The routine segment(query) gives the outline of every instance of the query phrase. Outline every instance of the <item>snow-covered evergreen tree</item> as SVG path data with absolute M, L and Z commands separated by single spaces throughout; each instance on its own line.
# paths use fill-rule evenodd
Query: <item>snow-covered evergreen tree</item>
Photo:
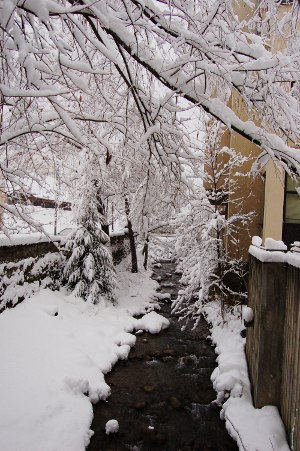
M 82 178 L 80 177 L 81 192 L 75 207 L 77 219 L 77 228 L 71 235 L 66 244 L 66 249 L 70 254 L 64 270 L 64 280 L 68 288 L 77 296 L 81 297 L 91 304 L 97 304 L 106 300 L 114 302 L 115 272 L 113 265 L 112 257 L 109 245 L 109 237 L 103 230 L 106 220 L 104 215 L 100 196 L 99 181 L 95 167 L 95 160 L 91 164 L 87 163 L 84 168 L 84 173 Z

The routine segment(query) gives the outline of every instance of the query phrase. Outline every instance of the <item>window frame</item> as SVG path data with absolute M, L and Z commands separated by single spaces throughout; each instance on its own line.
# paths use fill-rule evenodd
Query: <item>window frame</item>
M 287 201 L 287 195 L 290 194 L 297 194 L 299 198 L 299 203 L 300 201 L 300 197 L 296 190 L 287 190 L 288 173 L 285 173 L 285 177 L 284 192 L 284 197 L 283 216 L 283 224 L 296 224 L 300 225 L 300 219 L 299 217 L 299 222 L 287 222 L 286 219 Z

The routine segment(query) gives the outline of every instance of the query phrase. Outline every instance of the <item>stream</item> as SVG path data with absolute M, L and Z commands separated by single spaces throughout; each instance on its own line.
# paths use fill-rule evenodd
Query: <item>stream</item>
M 88 447 L 88 451 L 118 451 L 122 450 L 145 451 L 157 450 L 164 451 L 195 450 L 204 451 L 213 450 L 217 451 L 239 449 L 226 431 L 225 424 L 220 418 L 220 408 L 213 401 L 217 397 L 209 378 L 216 365 L 216 355 L 209 339 L 209 326 L 203 318 L 196 330 L 181 330 L 182 325 L 176 316 L 171 315 L 171 303 L 160 302 L 162 315 L 170 320 L 170 327 L 156 335 L 145 333 L 138 335 L 135 347 L 131 350 L 128 361 L 120 361 L 106 377 L 106 381 L 111 387 L 112 393 L 106 402 L 100 402 L 94 406 L 94 418 L 91 428 L 95 432 Z M 162 292 L 171 292 L 171 298 L 175 299 L 180 288 L 179 280 L 181 275 L 175 275 L 175 263 L 168 261 L 161 261 L 161 267 L 153 267 L 153 278 L 160 281 Z M 110 419 L 117 419 L 120 427 L 118 434 L 105 435 L 105 424 Z

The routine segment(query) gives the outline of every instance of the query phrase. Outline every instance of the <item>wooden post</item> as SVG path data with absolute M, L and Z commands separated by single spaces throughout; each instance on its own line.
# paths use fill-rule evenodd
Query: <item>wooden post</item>
M 287 272 L 285 263 L 274 263 L 262 262 L 250 255 L 249 270 L 249 298 L 248 305 L 253 309 L 254 315 L 254 321 L 252 326 L 248 328 L 247 333 L 246 353 L 249 367 L 250 378 L 252 383 L 254 405 L 258 408 L 268 405 L 274 405 L 280 408 L 280 396 L 282 376 L 283 345 L 284 341 L 284 329 L 286 306 L 286 286 Z
M 287 274 L 287 290 L 286 313 L 284 334 L 283 343 L 283 359 L 281 395 L 281 403 L 280 410 L 283 421 L 287 429 L 289 444 L 292 450 L 300 450 L 300 304 L 299 300 L 300 292 L 300 268 L 294 266 L 288 265 Z

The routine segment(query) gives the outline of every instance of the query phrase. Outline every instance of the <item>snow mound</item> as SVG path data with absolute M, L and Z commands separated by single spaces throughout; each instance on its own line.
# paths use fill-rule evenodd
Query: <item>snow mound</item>
M 166 292 L 164 293 L 157 293 L 155 294 L 155 298 L 158 300 L 171 300 L 171 294 Z
M 217 402 L 222 405 L 221 417 L 225 420 L 227 430 L 236 441 L 240 450 L 259 451 L 288 451 L 289 447 L 286 441 L 285 430 L 277 408 L 273 406 L 266 406 L 260 409 L 255 409 L 252 403 L 251 391 L 246 358 L 244 350 L 246 340 L 239 335 L 243 327 L 237 308 L 232 312 L 226 312 L 226 320 L 223 325 L 219 304 L 215 302 L 209 302 L 203 307 L 202 311 L 211 326 L 211 338 L 216 347 L 218 365 L 211 375 L 214 388 L 217 392 Z M 247 313 L 251 319 L 250 308 Z
M 138 329 L 142 329 L 149 332 L 149 333 L 154 334 L 158 333 L 169 326 L 169 320 L 154 311 L 148 313 L 141 318 L 137 320 L 136 327 Z
M 242 316 L 244 320 L 248 323 L 252 322 L 254 317 L 253 309 L 247 306 L 243 306 L 242 309 Z
M 275 240 L 272 238 L 266 238 L 265 241 L 265 248 L 268 250 L 287 251 L 287 247 L 282 240 Z
M 262 239 L 258 236 L 253 236 L 252 239 L 252 245 L 259 247 L 262 245 Z
M 117 433 L 119 430 L 119 424 L 117 420 L 113 419 L 112 419 L 108 421 L 107 422 L 105 427 L 105 431 L 107 435 L 111 434 L 112 433 Z

